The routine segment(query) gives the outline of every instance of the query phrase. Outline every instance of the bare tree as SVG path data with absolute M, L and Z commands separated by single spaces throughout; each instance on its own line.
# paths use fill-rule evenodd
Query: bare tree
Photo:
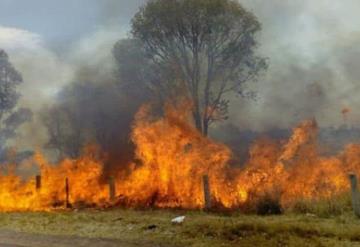
M 84 144 L 84 129 L 81 125 L 81 120 L 78 119 L 70 109 L 69 106 L 61 105 L 55 105 L 43 112 L 42 117 L 43 123 L 47 130 L 48 134 L 48 141 L 45 146 L 48 149 L 56 151 L 58 159 L 61 160 L 66 157 L 75 158 L 79 156 Z
M 150 82 L 153 88 L 174 88 L 179 94 L 179 88 L 193 103 L 193 114 L 195 125 L 203 134 L 207 136 L 209 126 L 212 122 L 226 119 L 229 101 L 226 97 L 229 93 L 243 93 L 244 83 L 255 79 L 261 70 L 267 67 L 265 59 L 256 55 L 255 50 L 257 46 L 256 33 L 262 28 L 256 17 L 241 6 L 237 1 L 229 0 L 151 0 L 142 7 L 132 20 L 132 32 L 134 39 L 139 40 L 147 57 L 158 74 L 170 71 L 178 79 L 172 80 L 163 80 Z
M 87 71 L 86 77 L 91 77 L 92 81 L 84 78 L 76 78 L 79 80 L 68 85 L 61 91 L 55 104 L 43 111 L 43 122 L 47 130 L 49 139 L 47 143 L 46 148 L 57 153 L 59 160 L 68 157 L 74 158 L 78 157 L 85 146 L 89 144 L 96 144 L 109 155 L 110 159 L 114 159 L 114 163 L 127 164 L 128 159 L 132 158 L 133 152 L 133 147 L 129 140 L 133 118 L 138 108 L 144 101 L 139 102 L 135 99 L 123 94 L 118 88 L 116 83 L 103 77 L 95 78 L 96 70 Z

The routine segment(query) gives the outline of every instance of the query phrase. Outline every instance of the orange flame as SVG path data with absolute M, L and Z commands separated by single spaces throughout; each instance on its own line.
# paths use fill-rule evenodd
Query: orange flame
M 151 116 L 150 108 L 145 106 L 136 114 L 132 135 L 132 139 L 136 146 L 136 159 L 140 161 L 129 164 L 127 170 L 119 170 L 115 175 L 117 203 L 130 207 L 140 206 L 145 207 L 150 206 L 176 208 L 201 208 L 205 205 L 202 179 L 205 174 L 209 175 L 212 199 L 215 204 L 224 208 L 238 208 L 267 193 L 277 193 L 283 206 L 288 206 L 302 198 L 311 199 L 332 197 L 349 189 L 347 174 L 351 171 L 356 172 L 360 171 L 360 145 L 350 144 L 340 154 L 329 157 L 322 157 L 318 152 L 316 120 L 305 121 L 293 130 L 293 134 L 287 141 L 281 142 L 263 138 L 255 142 L 250 149 L 248 162 L 241 168 L 230 167 L 228 164 L 232 154 L 229 148 L 201 135 L 189 122 L 189 118 L 186 110 L 180 111 L 171 107 L 167 107 L 163 118 L 155 119 Z M 33 159 L 39 166 L 42 178 L 41 190 L 36 188 L 34 179 L 23 179 L 11 171 L 0 174 L 0 211 L 21 211 L 50 210 L 65 204 L 65 178 L 68 178 L 70 185 L 70 201 L 73 205 L 102 206 L 110 205 L 109 187 L 103 174 L 103 161 L 96 154 L 96 149 L 88 148 L 80 158 L 73 160 L 67 159 L 57 164 L 49 164 L 41 154 L 37 153 Z

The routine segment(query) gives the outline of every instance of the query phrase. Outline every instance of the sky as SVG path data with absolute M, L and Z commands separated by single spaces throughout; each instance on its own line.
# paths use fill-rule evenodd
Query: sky
M 360 0 L 335 1 L 331 0 L 239 0 L 246 8 L 254 13 L 262 24 L 262 30 L 258 37 L 259 43 L 258 53 L 269 59 L 269 69 L 255 82 L 247 87 L 258 92 L 258 98 L 256 102 L 234 97 L 230 110 L 230 122 L 244 129 L 262 130 L 275 127 L 286 128 L 293 126 L 303 119 L 316 117 L 321 126 L 339 126 L 344 123 L 341 114 L 342 107 L 350 108 L 349 125 L 360 125 L 360 85 L 358 80 L 360 73 L 358 66 L 360 58 Z M 116 41 L 128 35 L 130 19 L 145 0 L 0 0 L 0 47 L 8 52 L 13 63 L 24 76 L 25 82 L 22 88 L 22 104 L 38 109 L 46 102 L 50 102 L 63 85 L 71 82 L 75 69 L 79 64 L 86 63 L 102 66 L 111 63 L 111 48 Z
M 50 46 L 62 45 L 68 42 L 74 42 L 95 31 L 102 25 L 107 25 L 111 22 L 117 22 L 119 26 L 127 25 L 131 17 L 136 11 L 142 1 L 138 0 L 127 1 L 123 0 L 114 1 L 104 0 L 32 0 L 28 1 L 20 0 L 0 0 L 0 22 L 1 26 L 17 28 L 41 35 L 46 42 Z
M 17 0 L 0 0 L 0 48 L 5 49 L 18 70 L 22 73 L 25 80 L 23 87 L 23 98 L 24 104 L 38 105 L 45 97 L 52 98 L 63 85 L 70 82 L 77 63 L 89 61 L 89 57 L 96 55 L 98 60 L 104 56 L 109 56 L 112 45 L 119 39 L 127 35 L 130 20 L 141 4 L 142 0 L 134 0 L 130 1 L 118 0 L 66 0 L 62 1 L 52 0 L 33 0 L 29 1 Z M 101 55 L 97 50 L 106 50 Z

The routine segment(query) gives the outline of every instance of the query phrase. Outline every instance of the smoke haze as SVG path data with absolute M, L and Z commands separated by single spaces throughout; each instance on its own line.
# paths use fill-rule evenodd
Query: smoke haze
M 360 36 L 356 24 L 360 19 L 358 13 L 360 6 L 358 1 L 349 0 L 338 2 L 324 0 L 320 1 L 283 1 L 279 0 L 265 1 L 258 0 L 252 1 L 243 0 L 243 4 L 257 15 L 263 27 L 260 39 L 260 52 L 269 58 L 269 69 L 254 87 L 258 94 L 259 99 L 256 103 L 242 100 L 232 105 L 231 114 L 233 123 L 238 126 L 260 130 L 277 127 L 284 128 L 290 127 L 302 119 L 315 117 L 321 126 L 338 126 L 343 124 L 341 110 L 345 107 L 350 107 L 349 124 L 356 125 L 360 122 L 359 101 L 357 95 L 359 88 L 358 84 L 359 72 L 356 66 L 360 50 L 357 46 Z

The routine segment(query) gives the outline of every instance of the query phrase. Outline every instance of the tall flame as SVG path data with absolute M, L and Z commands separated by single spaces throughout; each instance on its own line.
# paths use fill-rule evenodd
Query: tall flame
M 109 200 L 109 186 L 103 172 L 105 161 L 98 157 L 96 148 L 88 147 L 80 158 L 73 160 L 67 159 L 57 164 L 51 164 L 38 152 L 31 161 L 38 164 L 42 179 L 40 189 L 36 189 L 35 179 L 24 179 L 16 175 L 11 169 L 0 174 L 0 211 L 21 211 L 48 210 L 64 206 L 66 198 L 65 187 L 65 179 L 69 180 L 69 200 L 73 205 L 104 206 L 116 203 L 131 207 L 140 206 L 144 207 L 201 208 L 205 205 L 202 179 L 205 174 L 209 176 L 212 200 L 216 206 L 227 208 L 238 208 L 268 193 L 277 194 L 283 206 L 287 207 L 302 198 L 310 199 L 331 197 L 348 190 L 347 173 L 360 171 L 360 145 L 350 144 L 339 155 L 329 156 L 319 156 L 317 140 L 317 125 L 315 120 L 305 121 L 295 128 L 291 137 L 286 141 L 280 142 L 264 138 L 254 142 L 250 149 L 248 161 L 242 168 L 228 166 L 232 154 L 229 148 L 201 135 L 189 122 L 189 118 L 186 110 L 180 111 L 172 107 L 166 107 L 164 117 L 160 118 L 152 117 L 150 107 L 144 106 L 136 115 L 131 138 L 136 146 L 136 161 L 130 164 L 119 164 L 119 169 L 114 175 L 116 186 L 116 202 Z

